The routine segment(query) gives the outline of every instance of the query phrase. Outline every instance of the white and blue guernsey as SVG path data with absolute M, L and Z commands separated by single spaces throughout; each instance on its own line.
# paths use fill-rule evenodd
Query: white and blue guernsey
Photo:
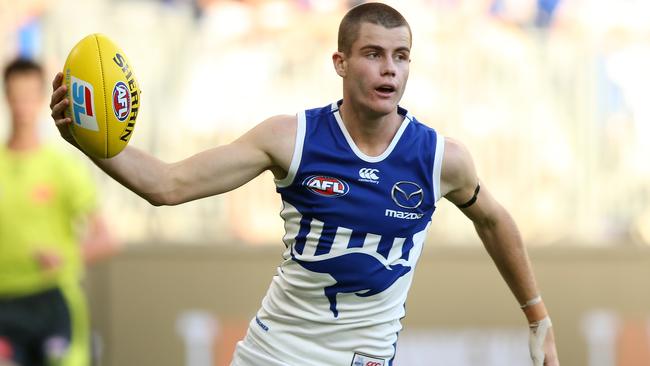
M 342 122 L 339 110 L 340 102 L 299 113 L 295 148 L 288 175 L 275 183 L 284 203 L 281 216 L 284 220 L 286 233 L 283 239 L 286 246 L 284 260 L 272 282 L 256 317 L 251 322 L 248 335 L 262 350 L 289 365 L 312 366 L 390 366 L 394 358 L 401 319 L 405 314 L 405 301 L 436 202 L 440 199 L 440 173 L 445 139 L 418 121 L 404 109 L 398 107 L 398 113 L 405 118 L 387 149 L 379 156 L 367 156 L 357 148 Z

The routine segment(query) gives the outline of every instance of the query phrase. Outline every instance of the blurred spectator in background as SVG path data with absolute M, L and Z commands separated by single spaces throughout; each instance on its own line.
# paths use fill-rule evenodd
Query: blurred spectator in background
M 10 126 L 8 140 L 0 149 L 0 364 L 14 363 L 20 366 L 54 365 L 89 366 L 89 335 L 86 305 L 80 286 L 84 266 L 114 253 L 117 247 L 97 209 L 94 185 L 85 167 L 66 155 L 42 144 L 39 137 L 38 122 L 45 96 L 43 72 L 39 64 L 27 59 L 17 59 L 6 66 L 4 73 L 4 86 L 10 114 Z

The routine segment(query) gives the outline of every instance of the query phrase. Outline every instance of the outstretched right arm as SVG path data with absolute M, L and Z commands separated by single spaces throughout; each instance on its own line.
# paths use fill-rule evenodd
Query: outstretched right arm
M 288 170 L 292 156 L 296 130 L 296 116 L 276 116 L 261 123 L 233 142 L 229 144 L 207 150 L 175 163 L 166 163 L 138 149 L 128 146 L 118 155 L 110 159 L 91 158 L 96 165 L 120 183 L 154 205 L 174 205 L 204 197 L 220 194 L 236 188 L 251 180 L 266 170 L 271 170 L 277 178 L 282 178 Z M 52 116 L 63 138 L 74 146 L 81 150 L 69 131 L 70 118 L 65 116 L 65 110 L 70 103 L 66 96 L 66 86 L 62 84 L 62 74 L 58 73 L 53 82 L 53 91 L 51 103 Z

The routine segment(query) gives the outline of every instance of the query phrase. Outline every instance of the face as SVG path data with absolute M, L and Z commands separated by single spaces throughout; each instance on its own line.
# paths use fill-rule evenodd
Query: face
M 344 99 L 373 114 L 379 116 L 394 113 L 405 89 L 409 73 L 411 37 L 408 27 L 404 26 L 389 29 L 382 26 L 370 23 L 361 23 L 358 39 L 353 43 L 349 54 L 338 52 L 334 54 L 333 59 L 337 73 L 343 78 L 344 94 Z
M 43 81 L 38 73 L 34 72 L 23 72 L 10 75 L 6 83 L 6 96 L 12 119 L 16 127 L 25 127 L 29 125 L 33 126 L 37 123 L 44 99 Z

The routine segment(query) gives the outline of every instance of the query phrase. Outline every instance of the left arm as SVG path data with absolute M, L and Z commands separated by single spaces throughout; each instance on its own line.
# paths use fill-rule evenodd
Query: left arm
M 100 213 L 94 211 L 86 215 L 84 222 L 83 229 L 80 234 L 80 249 L 81 261 L 88 267 L 93 265 L 98 262 L 105 260 L 115 255 L 119 250 L 119 243 L 110 232 L 103 218 Z M 63 265 L 63 259 L 60 253 L 54 249 L 38 248 L 34 254 L 34 258 L 42 269 L 47 272 L 54 273 Z
M 539 292 L 528 256 L 515 222 L 509 214 L 493 197 L 482 183 L 473 203 L 461 210 L 473 223 L 477 232 L 485 247 L 518 302 L 523 305 L 539 296 Z M 444 197 L 458 206 L 468 203 L 475 195 L 475 191 L 479 181 L 471 156 L 463 145 L 451 139 L 446 138 L 445 149 L 442 167 L 441 186 L 441 191 Z M 542 336 L 543 348 L 542 354 L 536 354 L 534 346 L 531 342 L 531 354 L 537 365 L 559 365 L 556 353 L 552 329 L 548 328 Z M 541 321 L 550 326 L 550 321 L 546 322 L 548 318 L 548 313 L 543 301 L 535 302 L 523 308 L 526 317 L 531 327 L 531 331 L 535 334 Z M 531 340 L 536 335 L 531 333 Z
M 102 215 L 99 212 L 95 211 L 87 215 L 86 224 L 86 229 L 81 238 L 81 249 L 82 259 L 86 266 L 90 266 L 96 263 L 114 256 L 119 250 L 119 243 L 111 233 Z

